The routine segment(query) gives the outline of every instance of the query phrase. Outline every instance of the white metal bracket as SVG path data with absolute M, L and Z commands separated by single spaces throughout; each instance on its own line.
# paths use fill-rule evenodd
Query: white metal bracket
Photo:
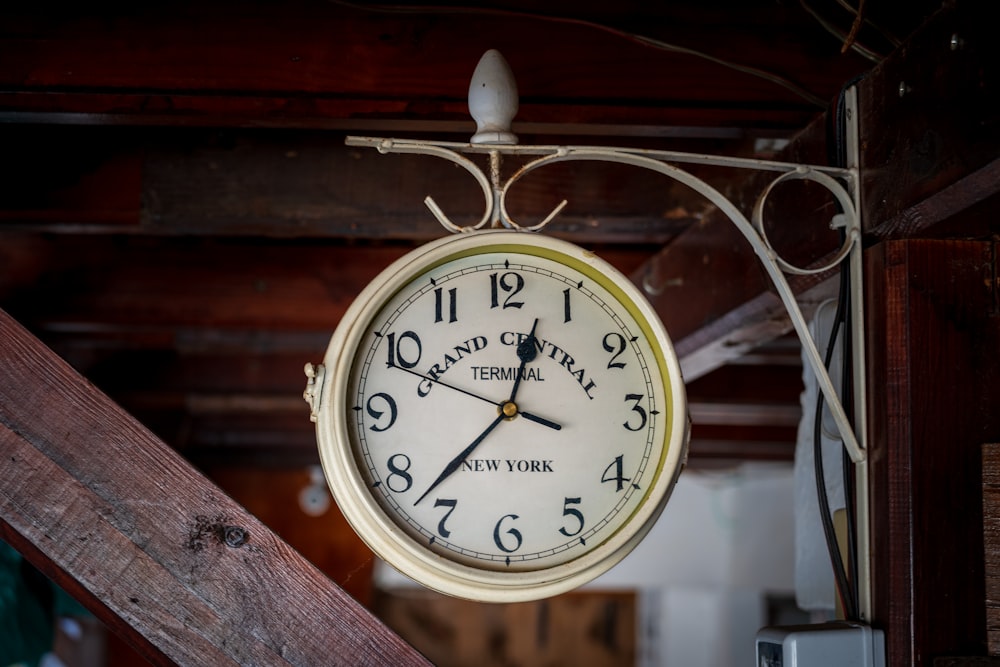
M 857 470 L 858 537 L 860 609 L 864 619 L 870 618 L 871 602 L 870 574 L 868 568 L 868 505 L 866 448 L 865 375 L 859 171 L 857 161 L 857 92 L 853 87 L 845 93 L 847 164 L 844 168 L 775 161 L 645 149 L 598 146 L 516 145 L 516 138 L 502 122 L 476 120 L 480 126 L 479 141 L 466 143 L 351 136 L 346 138 L 347 145 L 373 147 L 381 153 L 432 155 L 452 162 L 468 171 L 482 188 L 486 210 L 477 224 L 466 226 L 455 225 L 429 195 L 424 202 L 446 230 L 457 234 L 491 227 L 503 227 L 524 231 L 540 231 L 567 205 L 565 200 L 541 221 L 531 225 L 522 225 L 511 218 L 505 203 L 513 185 L 530 172 L 553 163 L 572 161 L 592 161 L 622 163 L 658 172 L 699 192 L 731 221 L 751 245 L 783 303 L 837 427 L 838 434 Z M 770 244 L 765 231 L 764 204 L 776 185 L 791 180 L 807 180 L 826 188 L 841 209 L 831 218 L 831 227 L 844 229 L 842 248 L 823 266 L 803 268 L 783 260 Z M 846 413 L 785 274 L 815 274 L 838 268 L 849 271 L 852 312 L 853 403 L 855 410 L 853 425 Z M 749 217 L 740 208 L 707 182 L 678 166 L 683 164 L 704 165 L 777 173 L 776 177 L 760 192 Z M 470 107 L 484 77 L 505 91 L 500 102 L 516 105 L 516 91 L 509 71 L 481 72 L 478 67 L 470 91 Z M 501 176 L 501 162 L 504 155 L 530 158 L 505 180 Z M 468 155 L 488 155 L 489 175 Z M 497 141 L 486 144 L 483 135 L 502 137 Z M 510 119 L 514 113 L 498 114 Z

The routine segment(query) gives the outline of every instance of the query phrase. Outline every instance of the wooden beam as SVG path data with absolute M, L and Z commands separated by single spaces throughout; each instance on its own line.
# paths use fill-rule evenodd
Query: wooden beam
M 1000 284 L 996 283 L 998 243 L 948 240 L 901 240 L 884 242 L 866 252 L 866 333 L 871 505 L 872 568 L 874 575 L 874 614 L 871 622 L 886 632 L 887 664 L 927 665 L 934 655 L 985 655 L 987 638 L 983 554 L 982 443 L 1000 441 L 1000 411 L 996 410 L 1000 386 Z
M 235 348 L 247 349 L 280 342 L 296 350 L 325 350 L 322 335 L 330 336 L 349 304 L 376 275 L 415 246 L 410 243 L 335 243 L 304 240 L 265 243 L 236 239 L 115 237 L 7 234 L 0 246 L 0 304 L 34 330 L 54 337 L 76 335 L 95 342 L 117 340 L 134 347 Z M 634 269 L 648 254 L 626 247 L 608 249 L 599 254 L 624 272 Z
M 0 459 L 0 536 L 134 644 L 146 658 L 157 664 L 324 664 L 334 662 L 363 665 L 427 664 L 425 660 L 278 538 L 24 330 L 4 312 L 0 313 L 0 448 L 5 453 Z
M 991 115 L 1000 103 L 1000 78 L 994 63 L 1000 60 L 1000 44 L 987 31 L 991 23 L 982 7 L 967 3 L 941 9 L 910 41 L 859 82 L 862 207 L 866 238 L 939 235 L 986 236 L 997 231 L 996 217 L 988 214 L 988 205 L 979 216 L 964 216 L 958 231 L 945 224 L 965 210 L 997 201 L 1000 139 Z M 714 214 L 687 230 L 632 276 L 635 283 L 654 287 L 652 299 L 675 340 L 682 361 L 695 377 L 791 328 L 769 283 L 763 276 L 748 245 L 723 216 Z M 808 256 L 809 249 L 825 247 L 821 235 L 803 233 L 803 222 L 811 218 L 791 201 L 776 207 L 772 215 L 778 228 L 768 234 L 780 255 L 794 262 Z M 794 162 L 826 164 L 832 143 L 827 119 L 818 119 L 792 141 L 781 158 Z M 762 186 L 762 177 L 754 176 L 734 185 L 735 200 L 748 212 Z M 818 287 L 822 280 L 791 279 L 797 295 Z M 833 283 L 826 284 L 826 296 L 833 294 Z
M 329 127 L 339 121 L 385 119 L 468 121 L 465 102 L 471 72 L 487 47 L 506 53 L 519 82 L 522 121 L 544 123 L 787 128 L 802 126 L 818 109 L 815 99 L 809 101 L 773 81 L 774 74 L 791 80 L 825 102 L 843 80 L 863 70 L 867 62 L 852 52 L 842 56 L 839 45 L 808 14 L 765 1 L 726 4 L 725 11 L 703 6 L 652 5 L 634 0 L 618 4 L 560 3 L 540 13 L 532 2 L 510 3 L 505 8 L 393 12 L 336 3 L 298 1 L 290 3 L 258 2 L 235 11 L 229 2 L 188 3 L 168 10 L 145 6 L 114 18 L 82 6 L 53 16 L 44 9 L 18 8 L 4 11 L 0 52 L 16 56 L 0 60 L 0 119 L 18 122 L 156 123 L 272 127 Z M 630 38 L 634 32 L 744 67 L 744 72 L 676 49 L 659 49 Z M 750 76 L 746 67 L 772 72 L 772 78 Z
M 274 132 L 53 126 L 0 127 L 0 135 L 13 168 L 8 176 L 6 195 L 0 203 L 0 225 L 8 231 L 134 235 L 366 239 L 425 241 L 447 234 L 423 203 L 428 194 L 459 224 L 477 224 L 485 211 L 483 193 L 473 178 L 447 161 L 425 156 L 381 155 L 375 150 L 346 147 L 341 133 L 302 131 Z M 545 217 L 563 198 L 570 203 L 548 228 L 546 232 L 585 244 L 663 245 L 701 216 L 706 205 L 685 188 L 619 165 L 583 164 L 555 165 L 532 173 L 515 186 L 506 205 L 516 221 L 531 225 Z M 745 142 L 741 139 L 713 142 L 736 151 L 744 150 Z M 515 159 L 504 165 L 504 174 L 513 173 L 523 160 Z M 699 140 L 674 139 L 674 146 L 694 145 Z
M 788 333 L 793 326 L 752 248 L 731 221 L 718 210 L 711 210 L 699 223 L 688 228 L 631 275 L 633 281 L 644 289 L 672 336 L 687 380 L 693 380 L 762 344 Z M 836 209 L 828 194 L 812 184 L 775 189 L 767 212 L 768 235 L 777 253 L 797 266 L 813 266 L 839 248 L 840 242 L 828 224 Z M 825 118 L 821 118 L 797 135 L 781 155 L 783 161 L 826 164 L 828 138 Z M 837 293 L 836 271 L 816 275 L 787 277 L 807 318 L 818 304 Z M 774 174 L 745 171 L 734 178 L 729 198 L 747 214 Z
M 985 599 L 988 653 L 992 656 L 1000 656 L 1000 443 L 987 443 L 982 446 L 982 473 Z
M 988 236 L 998 230 L 994 215 L 963 216 L 960 230 L 948 225 L 957 215 L 1000 192 L 1000 132 L 997 128 L 996 110 L 1000 105 L 1000 45 L 992 29 L 993 12 L 980 2 L 945 3 L 908 41 L 906 46 L 881 63 L 859 84 L 862 202 L 866 236 L 882 238 L 958 235 L 966 237 Z

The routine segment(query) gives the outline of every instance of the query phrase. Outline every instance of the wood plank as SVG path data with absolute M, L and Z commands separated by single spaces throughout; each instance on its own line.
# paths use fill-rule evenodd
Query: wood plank
M 983 535 L 984 545 L 985 591 L 986 622 L 988 653 L 993 656 L 1000 656 L 1000 444 L 983 444 L 982 450 Z
M 990 179 L 1000 147 L 1000 136 L 989 116 L 1000 102 L 1000 83 L 993 63 L 1000 59 L 999 45 L 986 31 L 988 11 L 980 4 L 966 3 L 940 9 L 905 48 L 896 51 L 858 85 L 861 114 L 863 214 L 866 233 L 893 235 L 949 231 L 964 236 L 996 233 L 996 179 Z M 789 329 L 780 319 L 780 306 L 743 238 L 722 215 L 713 215 L 682 234 L 632 276 L 635 283 L 653 285 L 652 299 L 675 341 L 682 360 L 695 375 L 723 363 L 735 342 L 740 353 Z M 829 247 L 829 242 L 803 232 L 818 226 L 806 223 L 811 217 L 799 215 L 793 203 L 783 203 L 773 213 L 779 227 L 771 237 L 778 252 L 794 263 L 812 248 Z M 792 141 L 782 158 L 794 162 L 824 164 L 833 145 L 825 120 L 817 120 Z M 760 176 L 733 185 L 734 200 L 747 212 L 762 187 Z M 946 221 L 980 202 L 990 205 L 974 218 L 963 216 L 960 230 L 944 226 Z M 818 286 L 818 282 L 790 280 L 796 294 Z M 933 201 L 927 198 L 948 185 L 956 188 Z M 913 87 L 912 93 L 899 97 L 900 81 Z M 949 46 L 952 34 L 963 40 L 953 53 Z M 743 330 L 731 329 L 738 322 Z
M 927 664 L 934 655 L 985 655 L 987 641 L 983 562 L 983 517 L 981 443 L 1000 440 L 1000 411 L 996 410 L 1000 379 L 1000 285 L 996 284 L 998 247 L 995 242 L 910 240 L 884 242 L 866 252 L 866 320 L 867 324 L 869 445 L 874 591 L 874 625 L 885 629 L 888 664 Z
M 31 336 L 7 314 L 0 311 L 0 379 L 0 441 L 5 454 L 0 460 L 2 537 L 120 633 L 132 640 L 146 657 L 158 664 L 321 664 L 333 659 L 352 664 L 422 664 L 426 662 L 271 532 Z
M 115 326 L 140 336 L 157 334 L 172 342 L 175 332 L 214 328 L 229 332 L 287 331 L 332 333 L 344 310 L 371 279 L 412 247 L 408 245 L 335 245 L 312 242 L 288 244 L 201 239 L 147 240 L 142 238 L 74 237 L 21 237 L 10 235 L 0 249 L 0 259 L 13 269 L 0 278 L 0 297 L 6 308 L 36 329 L 99 334 Z
M 862 196 L 866 233 L 883 238 L 941 235 L 950 231 L 945 224 L 954 216 L 1000 190 L 997 157 L 1000 153 L 1000 134 L 994 117 L 1000 103 L 1000 46 L 991 29 L 995 8 L 984 2 L 944 3 L 934 17 L 913 34 L 906 47 L 881 63 L 859 84 Z M 961 234 L 967 236 L 990 234 L 998 229 L 994 218 L 985 216 L 978 221 L 964 216 Z
M 372 607 L 374 554 L 348 524 L 322 482 L 323 496 L 330 502 L 324 513 L 311 515 L 301 509 L 300 493 L 313 484 L 312 470 L 304 466 L 293 468 L 289 466 L 253 467 L 236 465 L 231 457 L 221 465 L 203 469 L 211 480 L 277 534 L 300 554 L 316 566 L 354 599 L 368 608 Z
M 472 177 L 445 160 L 429 156 L 383 155 L 374 150 L 344 146 L 343 134 L 285 133 L 278 136 L 247 132 L 227 134 L 224 141 L 203 133 L 163 137 L 146 151 L 143 226 L 146 232 L 160 234 L 310 236 L 428 241 L 446 233 L 422 202 L 430 195 L 457 224 L 477 224 L 485 212 L 483 193 Z M 617 165 L 559 164 L 529 174 L 512 190 L 507 207 L 514 219 L 528 225 L 540 221 L 564 198 L 570 204 L 546 231 L 581 243 L 664 244 L 699 215 L 685 189 Z M 503 174 L 512 174 L 524 160 L 511 158 L 503 164 Z M 475 161 L 488 172 L 488 163 L 480 156 Z
M 446 233 L 423 203 L 428 194 L 459 224 L 477 224 L 485 211 L 483 194 L 473 179 L 448 161 L 424 156 L 380 155 L 377 151 L 346 147 L 341 133 L 142 129 L 133 128 L 41 126 L 32 127 L 0 126 L 0 139 L 7 144 L 11 162 L 18 166 L 8 178 L 9 194 L 0 204 L 0 229 L 41 232 L 244 237 L 430 240 Z M 507 204 L 513 218 L 527 225 L 540 221 L 564 198 L 570 204 L 546 231 L 581 243 L 662 245 L 700 217 L 707 205 L 682 186 L 648 173 L 619 165 L 592 163 L 558 164 L 533 172 L 516 185 Z M 745 140 L 715 142 L 736 152 L 747 148 Z M 515 158 L 504 164 L 504 175 L 513 173 L 523 160 Z M 692 140 L 674 139 L 674 149 L 692 144 Z M 652 147 L 663 140 L 649 140 Z
M 9 233 L 0 246 L 0 304 L 36 331 L 126 341 L 135 346 L 220 346 L 227 343 L 261 347 L 280 338 L 303 349 L 333 332 L 344 311 L 364 287 L 379 273 L 417 244 L 410 243 L 348 243 L 308 240 L 262 242 L 254 239 L 164 238 L 84 236 L 40 236 Z M 630 271 L 648 256 L 644 247 L 627 247 L 597 247 L 598 253 L 623 271 Z
M 839 54 L 839 45 L 808 14 L 764 1 L 723 3 L 722 7 L 659 5 L 631 1 L 612 6 L 563 2 L 546 8 L 544 17 L 532 3 L 514 3 L 501 10 L 382 12 L 300 0 L 290 3 L 255 2 L 235 8 L 230 2 L 185 3 L 169 10 L 150 6 L 108 18 L 83 6 L 60 12 L 57 21 L 42 9 L 17 8 L 6 12 L 0 53 L 18 54 L 0 61 L 1 112 L 26 123 L 48 114 L 89 113 L 105 122 L 132 115 L 147 119 L 187 118 L 197 123 L 212 115 L 232 125 L 272 123 L 283 118 L 320 123 L 329 118 L 395 117 L 466 120 L 464 104 L 471 72 L 484 50 L 493 47 L 506 54 L 517 76 L 522 99 L 522 119 L 534 122 L 682 124 L 668 121 L 672 115 L 706 112 L 701 123 L 736 124 L 724 114 L 755 110 L 758 118 L 793 113 L 792 128 L 804 125 L 818 107 L 773 82 L 682 52 L 653 48 L 630 38 L 629 29 L 695 51 L 709 50 L 714 57 L 790 77 L 821 100 L 829 99 L 842 81 L 864 70 L 868 62 L 853 53 Z M 213 97 L 208 109 L 198 103 Z M 596 91 L 603 101 L 592 106 Z M 52 91 L 56 99 L 37 94 Z

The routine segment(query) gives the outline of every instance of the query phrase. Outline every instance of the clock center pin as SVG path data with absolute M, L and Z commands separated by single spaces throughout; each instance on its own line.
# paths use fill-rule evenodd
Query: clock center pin
M 517 414 L 518 410 L 517 406 L 515 403 L 508 401 L 502 405 L 501 409 L 504 415 L 508 418 L 512 418 Z

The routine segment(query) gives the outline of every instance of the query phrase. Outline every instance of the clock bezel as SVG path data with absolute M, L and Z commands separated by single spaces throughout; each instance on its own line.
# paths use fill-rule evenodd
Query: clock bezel
M 562 593 L 586 583 L 620 562 L 647 534 L 662 511 L 686 460 L 689 430 L 684 386 L 674 348 L 658 316 L 638 289 L 615 268 L 592 253 L 561 239 L 513 230 L 489 230 L 442 238 L 415 249 L 386 268 L 362 291 L 346 311 L 327 348 L 316 413 L 319 452 L 326 478 L 336 501 L 348 523 L 375 554 L 402 573 L 436 591 L 463 598 L 489 602 L 514 602 L 538 599 Z M 348 428 L 348 393 L 353 362 L 372 322 L 390 299 L 421 275 L 453 259 L 491 252 L 511 252 L 547 258 L 587 275 L 609 292 L 631 315 L 650 344 L 663 380 L 668 415 L 663 439 L 665 449 L 646 494 L 624 524 L 611 535 L 577 558 L 546 568 L 505 572 L 482 568 L 450 560 L 415 541 L 389 517 L 372 494 L 357 463 Z

